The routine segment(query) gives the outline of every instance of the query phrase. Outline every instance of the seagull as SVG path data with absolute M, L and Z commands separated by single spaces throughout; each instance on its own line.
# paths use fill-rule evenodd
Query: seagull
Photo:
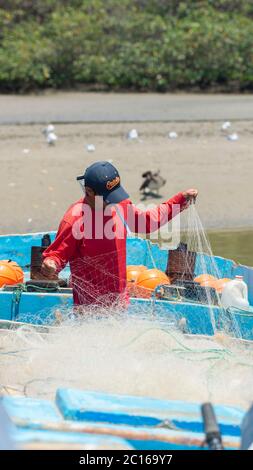
M 159 192 L 160 188 L 165 185 L 166 181 L 165 179 L 160 176 L 160 170 L 155 171 L 151 170 L 152 171 L 147 171 L 142 174 L 142 177 L 145 178 L 144 181 L 140 187 L 139 190 L 145 198 L 146 195 L 147 196 L 160 197 Z
M 238 134 L 236 133 L 234 133 L 227 136 L 227 138 L 228 140 L 233 141 L 237 141 L 239 138 Z
M 54 125 L 50 124 L 44 129 L 43 129 L 42 133 L 46 136 L 49 134 L 54 132 L 55 130 L 55 129 Z
M 51 133 L 48 133 L 46 137 L 46 142 L 47 140 L 48 145 L 52 146 L 55 145 L 56 142 L 58 138 L 56 134 L 53 132 L 49 132 Z
M 87 144 L 86 146 L 86 150 L 89 152 L 94 152 L 95 150 L 95 145 L 93 144 Z
M 229 129 L 231 127 L 231 123 L 228 121 L 227 121 L 223 123 L 221 127 L 222 130 L 225 131 Z
M 55 126 L 51 124 L 50 124 L 44 129 L 43 129 L 42 133 L 43 133 L 46 139 L 46 142 L 51 146 L 55 145 L 55 144 L 58 139 L 57 135 L 55 133 Z
M 169 131 L 168 137 L 171 139 L 175 139 L 179 136 L 178 135 L 176 132 L 172 131 L 170 133 Z
M 127 139 L 130 140 L 137 140 L 139 136 L 138 137 L 138 133 L 136 129 L 133 129 L 129 131 L 127 135 Z

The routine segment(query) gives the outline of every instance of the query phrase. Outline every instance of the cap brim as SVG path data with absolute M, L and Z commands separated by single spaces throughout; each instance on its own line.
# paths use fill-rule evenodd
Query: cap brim
M 111 204 L 115 203 L 119 203 L 126 199 L 130 198 L 129 197 L 128 193 L 124 190 L 122 186 L 120 186 L 116 188 L 109 193 L 108 193 L 103 197 L 106 202 Z

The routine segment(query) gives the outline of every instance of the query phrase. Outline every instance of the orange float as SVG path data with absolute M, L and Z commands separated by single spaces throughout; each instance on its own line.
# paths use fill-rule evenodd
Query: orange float
M 213 278 L 207 279 L 199 284 L 203 287 L 209 287 L 213 288 L 217 290 L 218 288 L 218 283 L 217 285 L 218 279 L 216 278 L 212 279 Z
M 222 293 L 223 290 L 226 284 L 232 280 L 228 278 L 221 278 L 223 279 L 218 279 L 216 283 L 216 288 L 217 292 Z
M 200 284 L 204 282 L 207 282 L 211 280 L 216 280 L 218 279 L 214 276 L 209 274 L 200 274 L 200 275 L 194 278 L 194 281 Z
M 142 272 L 141 272 L 137 280 L 136 284 L 138 291 L 137 295 L 140 297 L 145 298 L 149 298 L 151 295 L 154 289 L 159 285 L 166 284 L 170 284 L 170 280 L 169 278 L 164 272 L 157 269 L 148 269 Z
M 10 260 L 1 260 L 0 263 L 0 287 L 2 287 L 5 285 L 14 285 L 19 283 L 23 283 L 24 279 L 24 273 L 21 267 L 16 263 Z
M 136 282 L 139 276 L 143 271 L 147 270 L 147 267 L 142 265 L 128 265 L 126 270 L 127 278 L 127 285 L 128 291 L 130 296 L 135 296 L 137 295 L 136 286 Z
M 128 265 L 127 268 L 127 282 L 130 283 L 136 282 L 137 279 L 141 272 L 147 270 L 147 267 L 142 265 Z

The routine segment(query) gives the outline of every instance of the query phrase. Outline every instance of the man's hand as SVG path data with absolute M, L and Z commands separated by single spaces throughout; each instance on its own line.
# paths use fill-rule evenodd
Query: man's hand
M 41 268 L 41 272 L 43 276 L 49 279 L 54 279 L 54 280 L 58 278 L 57 273 L 57 266 L 54 260 L 50 259 L 51 258 L 46 258 L 43 262 Z
M 196 199 L 198 195 L 198 190 L 196 189 L 190 189 L 184 192 L 183 193 L 184 197 L 185 197 L 187 202 L 195 202 Z

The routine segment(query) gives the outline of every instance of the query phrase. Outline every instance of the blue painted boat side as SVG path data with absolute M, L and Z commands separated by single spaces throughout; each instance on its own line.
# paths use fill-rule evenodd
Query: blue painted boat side
M 73 396 L 73 392 L 80 397 L 80 394 L 86 397 L 91 407 L 104 405 L 107 409 L 107 416 L 125 407 L 125 415 L 135 418 L 135 412 L 142 410 L 143 417 L 163 415 L 159 417 L 166 418 L 173 425 L 175 414 L 180 424 L 188 421 L 188 428 L 171 429 L 155 427 L 157 423 L 153 422 L 148 426 L 134 421 L 130 424 L 117 422 L 113 423 L 111 419 L 99 423 L 97 419 L 76 422 L 69 420 L 59 414 L 53 402 L 46 400 L 34 399 L 22 397 L 3 397 L 2 403 L 13 423 L 16 423 L 16 429 L 12 436 L 18 444 L 32 442 L 82 443 L 88 446 L 94 446 L 103 444 L 127 448 L 126 445 L 139 450 L 152 449 L 200 449 L 204 439 L 200 414 L 200 405 L 178 401 L 171 401 L 114 395 L 103 394 L 96 392 L 85 392 L 64 390 Z M 216 410 L 226 416 L 220 424 L 223 429 L 225 447 L 238 449 L 239 445 L 238 423 L 241 421 L 242 411 L 236 408 L 219 406 Z M 79 405 L 84 406 L 79 400 Z
M 194 433 L 187 431 L 173 430 L 150 427 L 143 427 L 114 425 L 106 423 L 102 425 L 104 437 L 104 431 L 109 436 L 116 433 L 129 436 L 124 440 L 136 450 L 167 450 L 171 449 L 193 450 L 193 449 L 202 450 L 202 444 L 205 438 L 203 433 Z M 81 423 L 82 431 L 82 435 L 98 436 L 101 431 L 101 425 L 93 422 Z M 38 433 L 36 437 L 38 431 L 45 433 L 52 432 L 44 429 L 33 429 L 32 424 L 28 427 L 17 428 L 23 432 L 28 432 L 25 436 L 26 440 L 34 440 L 35 436 L 38 440 Z M 226 449 L 239 449 L 240 445 L 240 438 L 236 436 L 224 436 L 223 441 Z M 74 431 L 69 432 L 67 430 L 55 432 L 54 440 L 60 432 L 68 436 L 73 434 Z M 34 426 L 38 427 L 38 420 Z M 81 434 L 75 431 L 75 435 L 79 435 Z M 46 440 L 45 435 L 42 440 Z M 84 431 L 87 427 L 87 433 Z M 50 435 L 47 434 L 47 440 Z M 89 432 L 92 428 L 92 433 Z
M 14 235 L 4 236 L 0 236 L 0 249 L 1 259 L 11 259 L 17 262 L 20 266 L 25 267 L 26 265 L 30 265 L 30 254 L 32 246 L 41 246 L 41 240 L 44 234 L 45 233 L 33 233 L 35 234 Z M 52 241 L 55 239 L 56 232 L 47 232 L 50 234 Z
M 1 398 L 1 402 L 7 413 L 12 420 L 17 419 L 24 420 L 28 423 L 38 422 L 42 423 L 51 422 L 60 422 L 62 419 L 62 417 L 54 403 L 48 400 L 43 400 L 34 398 L 24 397 L 5 396 Z
M 58 389 L 56 396 L 56 401 L 57 405 L 66 420 L 104 422 L 114 424 L 121 424 L 135 426 L 159 426 L 167 420 L 177 429 L 194 432 L 202 432 L 203 428 L 199 405 L 197 404 L 180 401 L 169 401 L 145 398 L 143 397 L 131 397 L 123 395 L 114 395 L 97 392 L 90 392 L 67 389 Z M 223 434 L 234 435 L 240 436 L 240 425 L 244 413 L 242 409 L 223 406 L 216 406 L 215 408 Z
M 22 293 L 19 305 L 17 317 L 13 311 L 12 304 L 13 294 L 9 292 L 2 292 L 0 296 L 0 315 L 2 320 L 10 320 L 40 325 L 43 324 L 51 324 L 55 322 L 55 312 L 57 309 L 62 310 L 70 308 L 73 306 L 72 294 L 52 294 Z M 175 323 L 184 317 L 187 321 L 187 332 L 200 334 L 213 335 L 213 328 L 210 320 L 209 309 L 204 305 L 198 304 L 170 302 L 166 301 L 152 301 L 144 299 L 132 299 L 127 312 L 130 315 L 155 314 L 158 319 L 168 325 L 171 322 Z M 219 312 L 219 308 L 214 308 L 215 316 L 218 322 Z
M 55 320 L 55 315 L 54 313 L 57 308 L 62 309 L 72 308 L 73 302 L 72 294 L 25 293 L 27 292 L 22 293 L 16 314 L 15 309 L 12 305 L 13 293 L 9 292 L 0 292 L 0 318 L 3 320 L 9 320 L 35 324 L 39 325 L 44 324 L 52 324 Z
M 21 297 L 18 316 L 16 318 L 12 308 L 12 293 L 0 292 L 0 318 L 4 320 L 14 320 L 37 324 L 54 323 L 54 310 L 72 306 L 72 295 L 23 293 Z M 192 333 L 213 335 L 213 328 L 210 318 L 210 310 L 207 306 L 194 303 L 178 303 L 158 300 L 155 304 L 155 314 L 162 320 L 175 322 L 184 316 L 187 321 L 187 332 Z M 168 250 L 160 249 L 158 245 L 152 244 L 142 238 L 127 238 L 127 264 L 143 264 L 153 268 L 153 258 L 158 268 L 165 270 L 168 258 Z M 30 250 L 32 245 L 40 245 L 43 233 L 22 235 L 0 236 L 0 252 L 2 258 L 12 258 L 21 264 L 30 262 Z M 214 257 L 222 277 L 233 277 L 237 274 L 242 274 L 248 285 L 250 301 L 253 305 L 253 268 L 235 265 L 233 261 L 218 257 Z M 237 311 L 232 313 L 228 319 L 232 328 L 236 326 L 239 338 L 253 340 L 253 309 L 246 316 Z M 147 313 L 153 309 L 151 302 L 143 299 L 132 299 L 128 314 L 138 313 L 138 307 L 145 308 Z M 213 313 L 217 329 L 221 323 L 219 308 L 213 307 Z M 202 270 L 200 260 L 203 255 L 197 254 L 195 274 L 199 274 Z M 212 270 L 213 259 L 209 255 L 204 255 L 206 264 Z M 50 232 L 53 241 L 56 232 Z
M 183 318 L 186 320 L 185 331 L 191 334 L 214 335 L 213 326 L 210 317 L 210 307 L 202 304 L 193 303 L 173 302 L 162 300 L 136 299 L 131 299 L 127 314 L 135 316 L 150 315 L 154 316 L 165 326 L 172 324 L 176 326 L 179 320 Z M 38 325 L 47 324 L 54 324 L 56 319 L 55 315 L 55 311 L 59 309 L 63 313 L 72 307 L 73 301 L 71 294 L 61 294 L 23 293 L 21 296 L 17 316 L 12 304 L 13 294 L 10 292 L 1 292 L 0 297 L 0 318 L 3 320 L 10 320 Z M 216 328 L 221 328 L 224 320 L 226 319 L 226 324 L 231 326 L 231 332 L 237 332 L 237 337 L 248 340 L 253 340 L 253 308 L 245 314 L 236 310 L 226 313 L 226 316 L 221 317 L 221 310 L 214 305 L 211 310 L 215 320 Z
M 214 333 L 213 327 L 210 318 L 210 308 L 206 305 L 194 303 L 174 302 L 163 300 L 157 300 L 139 299 L 131 299 L 131 304 L 129 308 L 129 314 L 138 314 L 138 309 L 140 313 L 144 311 L 153 315 L 162 322 L 167 323 L 171 322 L 176 325 L 180 319 L 185 318 L 186 320 L 186 331 L 189 333 L 195 334 L 213 335 Z M 219 323 L 220 309 L 217 307 L 213 306 L 212 310 L 217 324 Z
M 41 443 L 42 444 L 50 443 L 50 445 L 55 444 L 65 444 L 66 446 L 70 445 L 80 445 L 82 450 L 111 449 L 133 450 L 135 448 L 127 440 L 108 435 L 91 434 L 70 432 L 66 432 L 42 430 L 31 430 L 19 428 L 14 433 L 13 437 L 17 444 Z

